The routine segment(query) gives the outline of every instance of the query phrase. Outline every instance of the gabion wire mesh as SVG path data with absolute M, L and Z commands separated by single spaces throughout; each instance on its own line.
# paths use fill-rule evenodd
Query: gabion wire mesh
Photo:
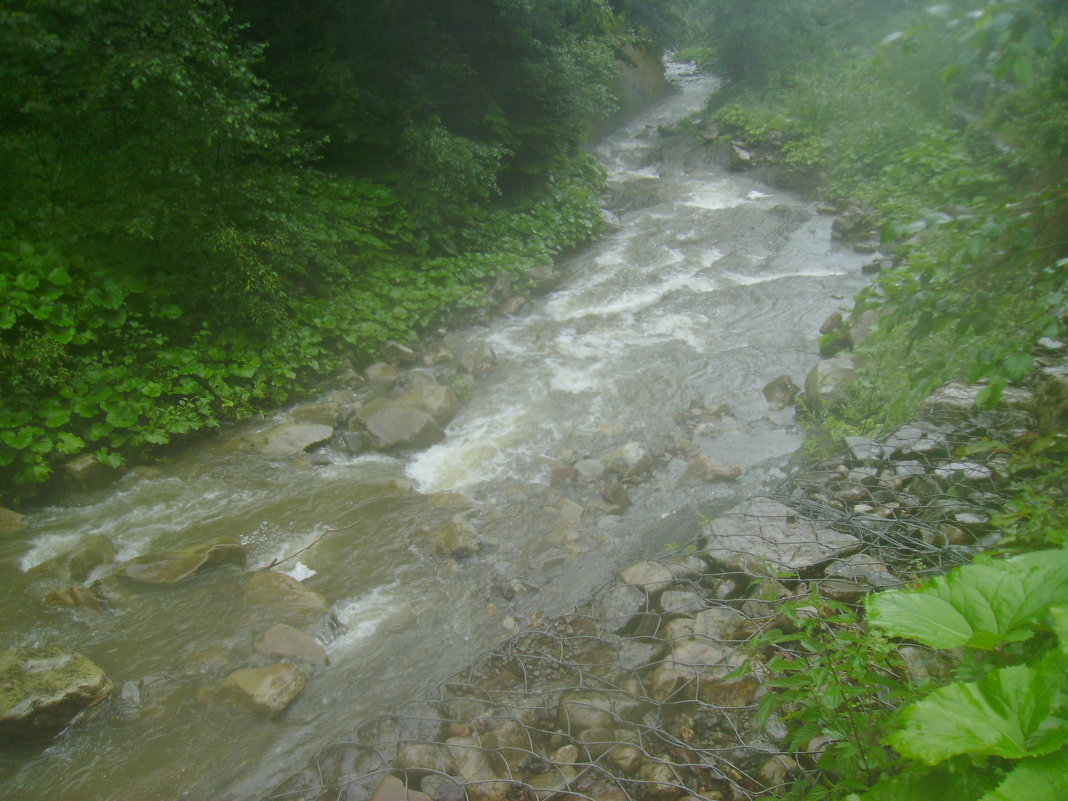
M 990 513 L 1001 506 L 1007 470 L 995 447 L 985 448 L 992 427 L 932 413 L 925 422 L 903 427 L 881 441 L 853 439 L 845 456 L 801 468 L 774 490 L 706 523 L 699 535 L 677 554 L 631 566 L 569 613 L 511 637 L 481 661 L 388 713 L 360 723 L 349 740 L 330 747 L 268 797 L 293 801 L 547 801 L 558 798 L 591 801 L 680 801 L 684 799 L 747 801 L 788 787 L 803 771 L 815 769 L 822 743 L 787 749 L 787 727 L 776 715 L 758 716 L 759 701 L 768 691 L 769 642 L 758 635 L 773 629 L 792 630 L 783 605 L 792 602 L 797 614 L 820 614 L 802 603 L 817 596 L 858 607 L 867 592 L 897 586 L 916 575 L 944 570 L 968 560 L 991 536 Z M 1001 436 L 1019 420 L 1002 421 Z

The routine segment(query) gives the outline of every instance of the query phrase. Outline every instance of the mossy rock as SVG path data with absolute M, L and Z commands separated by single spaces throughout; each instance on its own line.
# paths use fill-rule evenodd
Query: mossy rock
M 197 545 L 177 550 L 143 555 L 127 561 L 119 571 L 119 576 L 134 582 L 144 584 L 173 584 L 213 567 L 228 564 L 244 565 L 246 561 L 246 548 L 235 541 L 224 540 L 205 545 Z
M 84 656 L 54 647 L 39 648 L 13 648 L 0 655 L 0 742 L 54 735 L 64 728 L 81 712 L 105 700 L 113 690 L 113 685 L 101 669 Z

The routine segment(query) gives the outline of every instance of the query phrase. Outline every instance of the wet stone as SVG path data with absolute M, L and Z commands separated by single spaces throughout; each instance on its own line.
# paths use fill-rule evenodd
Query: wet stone
M 177 550 L 139 556 L 124 563 L 119 572 L 120 576 L 130 581 L 143 584 L 173 584 L 211 568 L 226 565 L 244 565 L 246 560 L 246 549 L 236 541 L 221 540 L 207 545 L 197 545 Z
M 82 711 L 98 704 L 110 695 L 114 686 L 101 669 L 84 656 L 52 647 L 39 648 L 14 648 L 0 654 L 0 742 L 53 735 L 64 728 Z
M 705 454 L 699 454 L 688 461 L 686 472 L 683 477 L 683 481 L 700 481 L 709 483 L 733 481 L 741 475 L 742 469 L 736 465 L 723 463 Z
M 387 776 L 378 785 L 371 796 L 370 801 L 432 801 L 429 796 L 409 786 L 402 780 L 394 776 Z
M 329 660 L 321 644 L 307 633 L 286 624 L 277 624 L 266 631 L 255 643 L 255 648 L 266 656 L 274 658 L 291 659 L 321 666 L 328 664 Z
M 280 663 L 269 667 L 240 669 L 231 673 L 223 683 L 222 688 L 223 693 L 233 698 L 239 703 L 257 714 L 273 718 L 278 716 L 288 708 L 302 691 L 306 683 L 306 675 L 302 667 L 287 663 Z
M 271 571 L 259 571 L 253 575 L 245 587 L 244 594 L 247 601 L 255 606 L 262 607 L 266 613 L 281 617 L 290 622 L 298 621 L 302 623 L 324 616 L 329 612 L 329 606 L 323 596 L 307 587 L 297 580 L 282 573 Z
M 283 424 L 247 437 L 244 440 L 254 448 L 269 456 L 293 456 L 307 451 L 330 440 L 334 433 L 332 426 L 309 423 L 294 423 Z
M 705 608 L 702 597 L 695 592 L 683 590 L 666 590 L 660 597 L 659 604 L 663 613 L 667 615 L 677 615 L 684 616 L 693 615 Z
M 29 525 L 27 519 L 19 513 L 5 507 L 0 507 L 0 533 L 7 533 L 25 530 Z
M 450 776 L 433 774 L 423 777 L 419 788 L 433 801 L 465 801 L 466 795 L 462 783 Z
M 625 584 L 645 590 L 648 594 L 652 595 L 662 591 L 671 585 L 675 579 L 674 575 L 670 569 L 661 563 L 648 561 L 644 561 L 632 565 L 621 572 L 620 576 Z
M 99 598 L 87 587 L 80 585 L 75 585 L 51 591 L 45 595 L 43 600 L 46 605 L 63 608 L 79 608 L 99 611 L 103 609 L 103 605 Z

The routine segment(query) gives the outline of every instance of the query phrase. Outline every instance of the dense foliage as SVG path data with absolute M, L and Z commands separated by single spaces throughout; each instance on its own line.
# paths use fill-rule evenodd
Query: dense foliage
M 451 308 L 481 302 L 487 280 L 503 272 L 519 274 L 593 234 L 600 172 L 580 150 L 591 121 L 612 111 L 614 61 L 646 31 L 664 28 L 665 4 L 507 0 L 449 3 L 408 0 L 318 0 L 308 5 L 255 0 L 9 0 L 0 11 L 0 472 L 4 485 L 42 482 L 71 454 L 86 451 L 113 465 L 130 453 L 280 400 L 346 359 L 365 360 L 388 338 L 408 340 Z

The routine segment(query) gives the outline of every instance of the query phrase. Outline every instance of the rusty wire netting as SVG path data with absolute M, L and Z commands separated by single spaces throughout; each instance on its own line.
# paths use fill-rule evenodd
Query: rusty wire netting
M 820 744 L 789 750 L 783 720 L 756 714 L 761 699 L 768 691 L 766 662 L 775 648 L 757 635 L 773 629 L 789 632 L 792 624 L 782 611 L 820 597 L 855 606 L 871 590 L 896 586 L 918 574 L 939 571 L 968 560 L 989 534 L 990 510 L 999 506 L 1006 473 L 996 457 L 972 462 L 990 431 L 973 425 L 936 419 L 903 428 L 879 442 L 853 440 L 846 456 L 801 469 L 768 496 L 754 498 L 704 524 L 701 534 L 678 554 L 630 566 L 568 614 L 512 637 L 481 661 L 388 713 L 360 723 L 349 740 L 330 747 L 268 797 L 293 801 L 548 801 L 555 798 L 594 801 L 680 801 L 684 798 L 749 800 L 785 787 L 816 764 Z

